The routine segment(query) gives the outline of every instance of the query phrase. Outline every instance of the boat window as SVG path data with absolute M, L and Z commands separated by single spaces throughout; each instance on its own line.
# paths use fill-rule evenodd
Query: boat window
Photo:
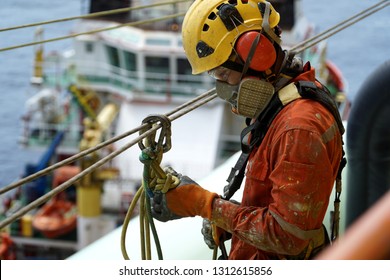
M 169 58 L 167 57 L 147 56 L 145 58 L 145 68 L 147 72 L 156 73 L 169 73 L 170 71 L 170 67 Z
M 178 79 L 178 83 L 200 83 L 202 82 L 199 76 L 192 75 L 192 69 L 190 64 L 186 58 L 178 58 L 177 61 L 177 69 Z
M 178 60 L 177 58 L 177 70 L 179 75 L 192 75 L 192 71 L 191 66 L 187 59 L 183 58 L 179 58 Z
M 293 28 L 294 24 L 295 11 L 294 6 L 294 1 L 296 0 L 270 0 L 271 3 L 275 9 L 280 15 L 280 21 L 279 26 L 283 29 L 287 30 L 291 30 Z
M 137 71 L 136 56 L 137 55 L 131 52 L 125 51 L 124 50 L 124 54 L 125 64 L 126 70 L 131 71 Z
M 109 58 L 109 63 L 114 66 L 116 67 L 120 67 L 119 53 L 117 48 L 110 46 L 106 46 L 107 53 Z
M 93 43 L 91 42 L 86 42 L 85 45 L 85 51 L 88 53 L 92 53 L 94 49 L 93 47 L 94 47 Z

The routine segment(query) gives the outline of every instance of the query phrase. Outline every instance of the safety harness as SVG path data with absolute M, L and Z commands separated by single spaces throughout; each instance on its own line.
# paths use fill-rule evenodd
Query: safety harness
M 297 99 L 303 98 L 313 100 L 319 102 L 331 112 L 337 123 L 341 136 L 343 135 L 345 131 L 337 106 L 330 93 L 325 87 L 318 87 L 313 81 L 298 81 L 288 85 L 280 90 L 273 97 L 267 107 L 255 121 L 251 123 L 251 119 L 246 119 L 247 126 L 241 133 L 241 148 L 242 152 L 238 160 L 232 169 L 227 179 L 228 184 L 224 188 L 224 199 L 229 200 L 241 186 L 243 180 L 245 176 L 246 167 L 250 154 L 254 147 L 259 147 L 269 128 L 272 122 L 281 110 L 288 104 Z M 341 189 L 341 173 L 346 164 L 346 161 L 344 149 L 342 147 L 342 158 L 339 167 L 336 179 L 335 190 L 334 211 L 332 214 L 331 242 L 338 237 L 339 209 Z M 250 134 L 250 142 L 248 139 Z M 326 233 L 326 238 L 328 238 Z

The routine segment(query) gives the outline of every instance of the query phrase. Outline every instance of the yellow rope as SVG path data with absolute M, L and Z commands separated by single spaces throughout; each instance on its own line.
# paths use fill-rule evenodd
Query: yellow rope
M 125 241 L 127 232 L 128 225 L 131 219 L 134 212 L 134 210 L 140 197 L 143 193 L 143 188 L 139 188 L 134 197 L 130 205 L 126 214 L 122 228 L 121 239 L 121 249 L 124 259 L 128 260 L 130 259 L 127 253 Z
M 140 236 L 140 243 L 141 253 L 141 257 L 143 260 L 147 259 L 146 254 L 146 249 L 147 251 L 145 244 L 146 244 L 145 227 L 145 218 L 146 218 L 144 214 L 145 208 L 145 192 L 143 191 L 141 196 L 140 199 L 140 206 L 139 204 L 140 212 L 139 216 Z
M 150 230 L 149 223 L 150 223 L 148 215 L 145 215 L 144 219 L 145 235 L 145 242 L 146 256 L 146 260 L 150 260 L 152 259 L 151 255 L 151 251 L 150 234 Z M 145 214 L 147 211 L 147 206 L 145 202 Z M 146 196 L 145 194 L 145 199 L 149 199 Z
M 147 148 L 143 151 L 140 158 L 144 165 L 144 176 L 142 182 L 142 186 L 139 191 L 141 195 L 136 195 L 131 203 L 122 228 L 121 243 L 122 254 L 125 260 L 130 259 L 127 253 L 126 246 L 126 235 L 130 219 L 133 216 L 134 208 L 140 198 L 140 212 L 139 216 L 141 251 L 141 258 L 144 260 L 151 260 L 151 245 L 150 241 L 151 237 L 150 230 L 152 230 L 159 258 L 161 261 L 163 258 L 158 236 L 151 215 L 149 195 L 145 191 L 151 192 L 160 191 L 165 193 L 171 189 L 177 187 L 180 181 L 177 177 L 165 172 L 160 165 L 162 158 L 163 149 L 159 149 L 158 153 L 151 156 L 152 151 Z

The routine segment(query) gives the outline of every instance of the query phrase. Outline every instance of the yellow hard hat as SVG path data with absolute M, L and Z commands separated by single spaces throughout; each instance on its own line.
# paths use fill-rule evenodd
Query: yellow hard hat
M 261 30 L 263 26 L 263 18 L 268 18 L 268 23 L 264 23 L 268 28 L 274 28 L 279 22 L 280 18 L 279 14 L 267 1 L 261 0 L 195 0 L 187 12 L 184 19 L 182 29 L 183 46 L 187 57 L 192 67 L 192 74 L 198 74 L 207 71 L 219 66 L 229 59 L 236 41 L 240 35 L 248 31 L 255 30 Z M 264 15 L 264 10 L 266 5 L 270 6 L 269 15 Z

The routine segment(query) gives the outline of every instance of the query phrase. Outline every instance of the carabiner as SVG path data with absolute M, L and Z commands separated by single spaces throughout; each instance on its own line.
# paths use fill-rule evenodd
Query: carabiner
M 156 142 L 156 132 L 147 137 L 148 145 L 152 148 L 153 152 L 158 153 L 162 147 L 164 153 L 171 149 L 171 121 L 167 116 L 163 115 L 148 115 L 142 122 L 142 124 L 149 124 L 145 128 L 140 130 L 139 134 L 141 135 L 151 128 L 159 122 L 161 126 L 160 134 Z M 146 148 L 142 140 L 138 143 L 141 150 L 147 149 Z

